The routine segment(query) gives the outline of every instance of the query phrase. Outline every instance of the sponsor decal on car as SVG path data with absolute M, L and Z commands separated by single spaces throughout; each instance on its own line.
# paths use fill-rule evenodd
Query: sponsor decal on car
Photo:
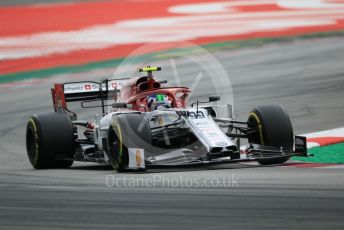
M 85 86 L 85 90 L 91 90 L 92 89 L 91 85 L 85 85 L 84 88 Z
M 79 93 L 88 92 L 96 92 L 100 90 L 100 84 L 95 83 L 91 82 L 78 82 L 74 83 L 65 83 L 64 86 L 64 93 L 67 94 Z M 108 83 L 108 90 L 120 90 L 125 80 L 110 80 Z M 106 84 L 102 83 L 101 86 L 103 91 L 106 91 Z
M 205 118 L 205 116 L 203 112 L 204 111 L 197 111 L 193 112 L 195 111 L 190 111 L 189 113 L 189 117 L 193 119 L 198 118 Z
M 83 90 L 83 86 L 81 85 L 73 85 L 65 84 L 64 91 L 66 93 L 82 92 Z
M 141 154 L 139 149 L 137 149 L 136 152 L 136 163 L 137 167 L 140 167 L 141 165 L 141 159 L 142 161 L 141 156 Z
M 200 109 L 198 110 L 194 109 L 189 111 L 189 115 L 188 120 L 194 128 L 198 130 L 201 135 L 198 136 L 199 138 L 204 140 L 210 148 L 217 147 L 223 147 L 227 146 L 232 145 L 232 143 L 229 139 L 215 123 L 215 122 L 208 117 L 205 109 Z M 199 132 L 195 132 L 196 136 Z
M 128 168 L 130 169 L 134 169 L 145 168 L 144 153 L 144 149 L 134 148 L 128 148 L 129 161 Z

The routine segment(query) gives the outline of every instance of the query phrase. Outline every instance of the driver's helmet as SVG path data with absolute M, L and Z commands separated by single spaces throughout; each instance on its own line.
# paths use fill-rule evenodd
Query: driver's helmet
M 172 104 L 172 102 L 167 95 L 161 94 L 155 94 L 157 95 L 152 95 L 147 97 L 148 107 L 150 111 L 153 111 L 159 109 L 163 109 L 170 108 Z

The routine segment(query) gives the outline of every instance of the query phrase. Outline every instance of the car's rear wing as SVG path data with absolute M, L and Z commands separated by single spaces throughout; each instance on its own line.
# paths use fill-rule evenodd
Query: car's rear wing
M 123 84 L 127 79 L 115 79 L 107 80 L 100 82 L 89 81 L 73 82 L 55 84 L 51 90 L 54 108 L 55 111 L 67 110 L 68 112 L 67 106 L 67 102 L 84 101 L 97 100 L 101 100 L 104 108 L 104 100 L 110 99 L 114 99 L 114 98 L 121 89 Z

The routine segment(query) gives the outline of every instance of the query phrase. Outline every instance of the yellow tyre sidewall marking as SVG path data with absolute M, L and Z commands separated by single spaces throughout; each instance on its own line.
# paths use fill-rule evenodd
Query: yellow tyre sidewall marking
M 116 167 L 120 166 L 117 164 L 121 163 L 122 159 L 123 144 L 122 139 L 121 129 L 118 123 L 114 121 L 112 122 L 112 126 L 115 132 L 115 129 L 117 130 L 116 136 L 118 132 L 119 149 L 118 160 L 116 163 Z M 112 154 L 111 152 L 110 154 Z
M 36 145 L 35 151 L 34 164 L 36 165 L 38 160 L 39 150 L 39 140 L 37 127 L 34 120 L 32 118 L 30 119 L 29 120 L 29 121 L 32 125 L 34 129 L 35 147 Z
M 262 124 L 257 114 L 253 112 L 252 111 L 249 115 L 251 116 L 257 121 L 258 125 L 260 140 L 261 140 L 261 144 L 264 145 L 263 132 L 262 128 Z

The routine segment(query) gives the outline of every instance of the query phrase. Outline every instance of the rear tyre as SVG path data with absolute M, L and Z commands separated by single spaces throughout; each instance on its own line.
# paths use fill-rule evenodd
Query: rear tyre
M 61 168 L 68 168 L 73 164 L 74 152 L 74 132 L 72 123 L 67 115 L 62 113 L 47 113 L 49 114 L 34 115 L 28 120 L 26 132 L 26 144 L 27 154 L 31 164 L 36 169 Z
M 248 135 L 248 139 L 249 143 L 258 144 L 276 147 L 278 148 L 283 147 L 284 150 L 292 151 L 293 149 L 294 138 L 292 125 L 288 114 L 284 107 L 280 105 L 268 105 L 264 106 L 260 106 L 253 109 L 248 118 L 248 127 L 252 129 L 257 132 Z M 281 157 L 279 158 L 275 158 L 258 160 L 258 163 L 262 164 L 262 165 L 279 164 L 286 162 L 290 157 Z

